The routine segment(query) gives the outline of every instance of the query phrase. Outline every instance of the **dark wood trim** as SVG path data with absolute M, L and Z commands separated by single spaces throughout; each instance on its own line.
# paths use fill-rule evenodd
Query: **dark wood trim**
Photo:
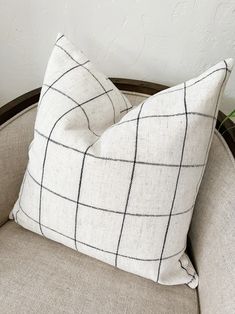
M 226 118 L 226 116 L 223 112 L 219 111 L 217 119 L 216 127 L 222 135 L 229 147 L 234 157 L 235 157 L 235 124 L 231 119 L 227 119 L 221 126 L 221 122 Z
M 155 83 L 137 80 L 128 79 L 118 78 L 111 78 L 112 81 L 116 86 L 119 90 L 135 92 L 141 93 L 149 95 L 152 95 L 165 89 L 170 88 L 167 86 Z
M 6 122 L 13 117 L 25 109 L 38 102 L 40 94 L 41 88 L 37 88 L 20 96 L 1 107 L 0 108 L 0 125 L 4 124 Z
M 0 125 L 4 124 L 7 121 L 23 110 L 29 107 L 38 102 L 40 94 L 41 88 L 37 88 L 13 100 L 0 108 Z M 155 83 L 137 80 L 118 78 L 111 78 L 112 82 L 116 85 L 118 89 L 125 91 L 129 91 L 151 95 L 168 88 L 168 86 L 163 85 Z M 235 158 L 235 132 L 234 123 L 231 119 L 227 119 L 221 127 L 219 131 L 223 136 L 229 147 Z M 216 127 L 218 129 L 225 116 L 223 112 L 219 111 Z

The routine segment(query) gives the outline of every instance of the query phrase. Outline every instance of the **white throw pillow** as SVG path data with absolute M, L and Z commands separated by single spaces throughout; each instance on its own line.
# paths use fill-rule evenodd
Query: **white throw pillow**
M 185 251 L 188 231 L 196 198 L 205 167 L 213 133 L 220 100 L 232 66 L 231 58 L 219 63 L 198 77 L 172 88 L 163 91 L 150 97 L 140 105 L 130 110 L 131 104 L 104 75 L 96 71 L 90 62 L 62 35 L 57 40 L 48 64 L 40 99 L 35 127 L 34 139 L 29 150 L 29 161 L 22 185 L 19 198 L 15 205 L 11 215 L 20 225 L 41 235 L 124 270 L 150 279 L 156 282 L 169 285 L 182 284 L 195 288 L 198 283 L 198 277 Z

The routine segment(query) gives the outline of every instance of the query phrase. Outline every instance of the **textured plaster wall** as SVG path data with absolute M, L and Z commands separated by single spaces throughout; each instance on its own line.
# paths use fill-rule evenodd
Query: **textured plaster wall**
M 110 76 L 133 78 L 152 81 L 170 85 L 179 83 L 194 76 L 215 63 L 227 57 L 235 57 L 235 0 L 90 0 L 70 0 L 66 1 L 58 0 L 0 0 L 0 101 L 0 105 L 23 93 L 41 85 L 48 57 L 57 33 L 63 32 L 103 71 Z M 235 70 L 227 87 L 222 109 L 227 112 L 235 107 Z

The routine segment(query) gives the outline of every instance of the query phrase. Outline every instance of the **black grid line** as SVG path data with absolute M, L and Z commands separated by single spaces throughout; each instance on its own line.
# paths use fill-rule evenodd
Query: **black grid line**
M 139 126 L 139 118 L 141 114 L 144 105 L 144 101 L 140 107 L 136 122 L 136 131 L 135 146 L 135 150 L 134 154 L 132 170 L 129 187 L 128 191 L 127 196 L 124 213 L 123 214 L 123 218 L 120 232 L 117 246 L 115 260 L 115 265 L 117 268 L 117 261 L 120 245 L 121 240 L 125 221 L 127 210 L 129 204 L 129 200 L 133 182 L 135 170 L 137 156 L 138 148 L 138 144 Z
M 65 52 L 67 56 L 75 62 L 75 63 L 80 64 L 77 60 L 73 58 L 71 54 L 65 49 L 61 46 L 56 43 L 55 46 L 56 47 L 60 49 L 64 52 Z
M 84 65 L 90 61 L 88 59 L 87 61 L 82 64 L 81 64 L 78 62 L 76 62 L 77 66 L 73 67 L 70 69 L 64 72 L 60 77 L 55 80 L 52 84 L 48 85 L 48 88 L 43 95 L 41 95 L 39 104 L 38 105 L 39 107 L 45 95 L 52 86 L 61 79 L 61 78 L 72 70 L 76 68 Z M 54 46 L 56 46 L 56 44 L 64 37 L 63 33 L 56 41 Z
M 183 111 L 182 113 L 168 114 L 155 115 L 151 115 L 143 116 L 139 118 L 140 120 L 144 119 L 155 118 L 167 118 L 171 117 L 184 116 L 185 114 Z M 205 114 L 198 112 L 190 111 L 192 112 L 188 112 L 188 115 L 196 115 L 201 116 L 206 118 L 210 118 L 216 120 L 216 118 L 215 117 L 211 115 Z M 111 126 L 112 128 L 123 124 L 131 122 L 136 121 L 137 118 L 132 118 L 127 120 L 121 121 Z M 122 112 L 126 110 L 121 111 Z
M 181 153 L 180 164 L 177 175 L 175 189 L 172 201 L 172 206 L 171 204 L 170 212 L 167 224 L 162 247 L 160 259 L 158 267 L 157 279 L 156 281 L 158 284 L 159 280 L 160 272 L 161 269 L 162 259 L 164 252 L 165 247 L 168 233 L 172 216 L 172 214 L 175 202 L 176 196 L 177 193 L 179 180 L 181 172 L 181 167 L 183 160 L 185 147 L 187 134 L 188 124 L 187 108 L 186 95 L 186 83 L 184 83 L 184 98 L 183 103 L 184 101 L 185 115 L 185 129 L 184 136 L 183 140 Z
M 94 78 L 104 91 L 106 91 L 105 87 L 103 85 L 98 79 L 87 67 L 83 66 L 81 67 L 86 70 L 87 70 L 88 73 Z M 111 98 L 107 92 L 107 97 L 108 97 L 112 107 L 113 113 L 113 121 L 115 124 L 116 120 L 116 114 L 115 107 Z M 63 51 L 74 61 L 79 64 L 71 55 L 68 51 L 61 46 L 57 44 L 55 46 L 59 48 Z
M 197 278 L 196 277 L 195 274 L 188 273 L 190 272 L 187 270 L 188 269 L 184 267 L 180 259 L 179 258 L 179 262 L 182 269 L 186 271 L 185 272 L 187 273 L 188 276 L 189 274 L 190 278 L 191 276 L 193 280 Z
M 188 286 L 195 280 L 196 272 L 196 270 L 192 276 L 191 280 L 190 280 L 185 284 Z
M 77 105 L 68 110 L 57 119 L 54 124 L 51 130 L 50 131 L 46 144 L 43 161 L 42 167 L 42 171 L 40 187 L 39 204 L 39 225 L 42 235 L 44 235 L 41 226 L 41 213 L 42 197 L 42 193 L 43 189 L 42 188 L 44 176 L 45 169 L 45 165 L 47 156 L 48 147 L 50 142 L 50 138 L 53 132 L 59 121 L 61 121 L 62 118 L 72 111 L 78 108 L 82 108 L 81 106 L 97 98 L 102 96 L 108 92 L 106 91 L 107 92 L 98 95 L 92 98 L 87 100 L 80 104 L 76 103 Z
M 74 70 L 75 69 L 80 67 L 88 63 L 89 62 L 90 62 L 88 59 L 87 61 L 81 64 L 78 64 L 67 70 L 62 74 L 55 80 L 50 84 L 43 84 L 43 85 L 48 87 L 46 91 L 41 96 L 40 101 L 38 105 L 39 106 L 40 106 L 44 97 L 47 93 L 52 87 L 55 83 L 56 83 L 63 77 L 67 74 Z
M 132 106 L 127 108 L 126 108 L 120 111 L 120 113 L 129 112 L 129 110 L 130 110 L 134 107 Z M 119 123 L 114 124 L 117 125 L 119 125 Z
M 128 112 L 131 108 L 132 110 L 133 106 L 129 107 L 128 106 L 128 102 L 127 104 L 126 98 L 122 93 L 121 91 L 120 93 L 125 104 L 126 109 L 125 107 L 125 109 L 120 111 L 120 113 L 126 112 L 127 111 Z
M 116 214 L 120 214 L 123 215 L 123 211 L 117 211 L 99 207 L 83 203 L 84 202 L 79 202 L 63 195 L 50 189 L 44 185 L 41 187 L 50 193 L 51 193 L 57 196 L 73 203 L 75 203 L 83 206 L 86 207 L 100 211 L 108 212 Z M 170 215 L 168 214 L 148 214 L 132 213 L 128 213 L 127 211 L 126 215 L 128 216 L 141 217 L 154 218 L 154 217 L 158 218 L 163 217 L 167 217 Z M 194 203 L 192 206 L 185 210 L 180 212 L 174 213 L 173 212 L 172 216 L 177 216 L 185 214 L 193 210 L 193 209 L 195 205 Z M 35 183 L 40 186 L 40 184 L 33 176 L 28 169 L 26 170 L 28 174 Z
M 62 95 L 69 99 L 77 105 L 78 105 L 80 104 L 71 97 L 58 89 L 53 87 L 46 84 L 42 84 L 45 86 L 49 87 L 48 91 L 50 89 L 56 92 L 57 92 Z M 92 130 L 91 130 L 89 118 L 85 110 L 81 107 L 81 109 L 87 121 L 87 123 L 89 131 L 91 131 L 95 136 L 99 136 Z
M 81 168 L 79 181 L 77 197 L 76 205 L 75 218 L 74 236 L 75 246 L 75 248 L 78 252 L 77 243 L 77 231 L 78 215 L 79 203 L 81 190 L 82 184 L 83 175 L 85 163 L 86 155 L 88 151 L 95 143 L 94 141 L 94 143 L 88 146 L 83 156 Z
M 159 260 L 158 258 L 146 259 L 141 258 L 137 257 L 120 254 L 118 254 L 118 256 L 129 259 L 134 260 L 145 262 L 154 262 Z M 99 251 L 116 256 L 116 252 L 114 252 L 102 249 L 84 242 L 77 240 L 75 241 L 80 244 L 96 250 Z M 64 237 L 74 241 L 75 240 L 74 238 L 64 234 L 44 224 L 41 224 L 43 227 L 44 228 L 49 230 Z M 26 213 L 22 207 L 20 200 L 19 201 L 19 207 L 22 213 L 29 219 L 39 225 L 39 223 L 36 219 L 32 218 L 29 214 Z M 186 246 L 184 246 L 181 250 L 171 255 L 164 257 L 163 256 L 163 260 L 167 260 L 176 256 L 180 254 L 185 250 Z
M 59 42 L 61 38 L 62 39 L 64 36 L 64 35 L 63 33 L 56 41 L 55 44 Z
M 214 70 L 205 76 L 200 79 L 197 80 L 191 84 L 186 87 L 189 88 L 193 86 L 207 78 L 213 74 L 217 72 L 223 70 L 225 70 L 230 73 L 232 72 L 226 67 L 224 67 Z M 159 96 L 171 93 L 178 91 L 184 90 L 184 87 L 180 88 L 174 90 L 170 90 L 162 91 L 150 97 L 152 97 Z M 225 59 L 224 62 L 226 63 Z
M 64 147 L 64 148 L 72 150 L 81 154 L 84 154 L 84 151 L 79 150 L 75 148 L 62 143 L 50 138 L 50 139 L 44 134 L 36 129 L 35 128 L 35 133 L 36 133 L 42 137 L 57 145 Z M 117 162 L 132 163 L 133 165 L 133 160 L 119 159 L 115 158 L 98 156 L 90 153 L 87 153 L 87 156 L 89 156 L 93 158 L 108 161 L 106 160 Z M 156 163 L 155 163 L 140 161 L 139 162 L 137 159 L 136 164 L 143 165 L 155 166 L 170 167 L 174 167 L 178 168 L 179 164 Z M 203 164 L 182 164 L 181 167 L 184 168 L 189 168 L 202 167 L 205 165 Z
M 97 96 L 95 96 L 91 98 L 87 101 L 84 101 L 84 102 L 80 104 L 75 100 L 71 97 L 62 91 L 58 89 L 51 86 L 50 89 L 51 89 L 56 92 L 57 92 L 67 98 L 73 102 L 78 106 L 83 105 L 93 100 L 97 99 L 97 98 L 113 91 L 113 89 L 111 89 L 102 93 Z M 93 133 L 96 137 L 97 137 L 101 136 L 97 134 L 91 129 L 90 124 L 89 118 L 85 110 L 81 107 L 80 107 L 83 112 L 83 113 L 86 118 L 88 126 L 89 131 Z M 47 84 L 43 84 L 44 86 L 48 86 Z

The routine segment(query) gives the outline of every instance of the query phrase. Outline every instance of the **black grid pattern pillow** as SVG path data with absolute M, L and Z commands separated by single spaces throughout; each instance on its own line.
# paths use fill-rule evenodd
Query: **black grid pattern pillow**
M 232 65 L 232 59 L 221 62 L 197 78 L 154 95 L 138 106 L 130 110 L 131 105 L 106 77 L 95 70 L 91 63 L 66 40 L 65 36 L 60 36 L 57 40 L 49 62 L 41 94 L 35 128 L 34 140 L 29 150 L 29 161 L 22 185 L 19 198 L 12 212 L 12 217 L 21 225 L 26 228 L 74 249 L 122 269 L 164 284 L 186 284 L 193 288 L 198 285 L 198 277 L 189 259 L 185 253 L 187 234 L 196 198 L 204 170 L 213 133 L 220 99 Z

